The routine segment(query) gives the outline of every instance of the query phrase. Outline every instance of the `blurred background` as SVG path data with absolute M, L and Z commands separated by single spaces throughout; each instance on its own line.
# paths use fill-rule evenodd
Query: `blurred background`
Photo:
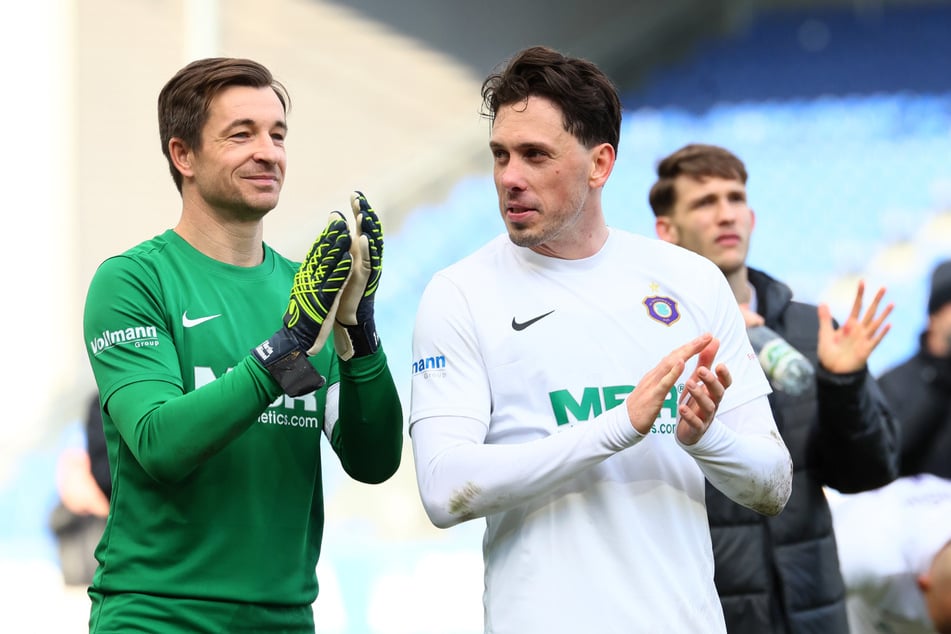
M 268 0 L 35 0 L 6 7 L 0 26 L 0 49 L 7 61 L 0 114 L 6 123 L 1 161 L 8 232 L 1 254 L 8 358 L 4 382 L 8 412 L 0 424 L 0 630 L 12 632 L 84 632 L 88 603 L 82 588 L 65 587 L 48 517 L 56 502 L 55 467 L 62 451 L 82 445 L 81 417 L 94 386 L 82 339 L 81 317 L 87 284 L 101 260 L 175 225 L 181 205 L 159 146 L 155 101 L 162 84 L 188 60 L 217 55 L 249 57 L 265 63 L 290 90 L 289 174 L 280 205 L 268 218 L 265 239 L 289 257 L 302 257 L 330 210 L 347 204 L 350 189 L 361 189 L 381 213 L 387 234 L 385 271 L 377 303 L 379 329 L 408 411 L 411 333 L 418 296 L 433 273 L 500 232 L 487 140 L 489 124 L 479 116 L 481 80 L 500 62 L 527 45 L 544 44 L 596 61 L 619 85 L 625 109 L 618 164 L 603 196 L 609 224 L 653 236 L 653 218 L 646 199 L 657 159 L 691 141 L 721 144 L 737 153 L 750 171 L 749 198 L 758 218 L 749 263 L 789 283 L 800 300 L 829 303 L 836 318 L 846 318 L 858 279 L 886 288 L 895 305 L 891 332 L 869 361 L 876 376 L 914 351 L 925 321 L 929 274 L 936 261 L 951 256 L 951 2 L 917 0 L 536 0 L 457 3 L 434 0 Z M 430 525 L 419 503 L 408 439 L 403 464 L 394 479 L 374 488 L 347 480 L 329 450 L 326 463 L 327 526 L 320 565 L 321 594 L 314 606 L 319 632 L 349 634 L 481 633 L 481 520 L 441 532 Z

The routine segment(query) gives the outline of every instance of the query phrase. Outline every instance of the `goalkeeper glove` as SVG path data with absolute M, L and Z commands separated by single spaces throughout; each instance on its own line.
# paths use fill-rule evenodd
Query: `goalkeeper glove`
M 299 396 L 309 393 L 323 386 L 325 380 L 306 358 L 319 352 L 329 336 L 341 290 L 348 276 L 351 266 L 350 244 L 351 240 L 347 220 L 338 212 L 331 212 L 327 226 L 315 241 L 294 277 L 288 305 L 283 318 L 284 326 L 268 339 L 253 349 L 252 353 L 277 381 L 288 396 Z
M 346 360 L 371 354 L 378 350 L 379 342 L 374 319 L 374 298 L 382 272 L 383 238 L 382 227 L 378 216 L 361 192 L 355 191 L 351 196 L 351 207 L 356 219 L 351 242 L 352 272 L 341 294 L 334 327 L 334 341 L 337 352 L 341 359 Z

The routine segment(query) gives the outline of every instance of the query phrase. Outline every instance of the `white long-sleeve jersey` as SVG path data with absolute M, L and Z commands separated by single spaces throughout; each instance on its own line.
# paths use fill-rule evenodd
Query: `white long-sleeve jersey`
M 739 502 L 766 513 L 779 513 L 789 495 L 791 463 L 767 403 L 768 383 L 750 346 L 740 312 L 722 274 L 708 260 L 673 245 L 613 229 L 599 254 L 580 260 L 551 259 L 514 245 L 504 235 L 432 278 L 420 303 L 413 340 L 414 362 L 410 424 L 422 501 L 435 525 L 444 526 L 485 516 L 485 630 L 492 633 L 573 632 L 725 632 L 713 578 L 713 561 L 704 503 L 704 477 Z M 647 436 L 633 430 L 623 402 L 642 376 L 675 348 L 708 331 L 722 342 L 715 363 L 726 363 L 733 377 L 714 422 L 699 443 L 687 448 L 676 441 L 677 403 L 695 363 L 688 364 Z

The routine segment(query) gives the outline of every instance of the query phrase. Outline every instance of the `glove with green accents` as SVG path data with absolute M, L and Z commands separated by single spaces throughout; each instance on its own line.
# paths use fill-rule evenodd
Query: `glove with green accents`
M 340 359 L 347 360 L 375 353 L 379 346 L 379 340 L 374 321 L 374 298 L 382 272 L 383 232 L 379 218 L 368 202 L 363 193 L 355 190 L 351 196 L 351 207 L 355 217 L 351 243 L 352 272 L 341 294 L 334 327 L 334 344 Z
M 330 334 L 341 291 L 350 272 L 352 259 L 350 252 L 351 240 L 349 226 L 343 215 L 336 211 L 331 213 L 326 227 L 316 239 L 294 277 L 288 305 L 283 318 L 284 326 L 268 339 L 250 351 L 279 383 L 288 396 L 301 396 L 324 386 L 325 380 L 306 358 L 320 351 Z

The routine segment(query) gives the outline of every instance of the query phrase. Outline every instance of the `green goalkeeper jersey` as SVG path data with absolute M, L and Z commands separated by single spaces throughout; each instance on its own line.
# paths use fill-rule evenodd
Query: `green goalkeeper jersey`
M 84 315 L 85 342 L 104 408 L 103 420 L 113 484 L 107 528 L 95 553 L 99 564 L 89 593 L 93 601 L 90 632 L 160 631 L 164 632 L 313 631 L 312 604 L 318 589 L 315 572 L 324 522 L 320 451 L 320 435 L 326 434 L 348 475 L 366 482 L 381 482 L 397 470 L 402 442 L 402 411 L 383 351 L 343 363 L 329 344 L 310 360 L 327 380 L 325 387 L 303 397 L 289 398 L 248 351 L 279 329 L 297 265 L 265 245 L 262 265 L 240 268 L 206 257 L 170 230 L 102 263 L 89 286 Z

